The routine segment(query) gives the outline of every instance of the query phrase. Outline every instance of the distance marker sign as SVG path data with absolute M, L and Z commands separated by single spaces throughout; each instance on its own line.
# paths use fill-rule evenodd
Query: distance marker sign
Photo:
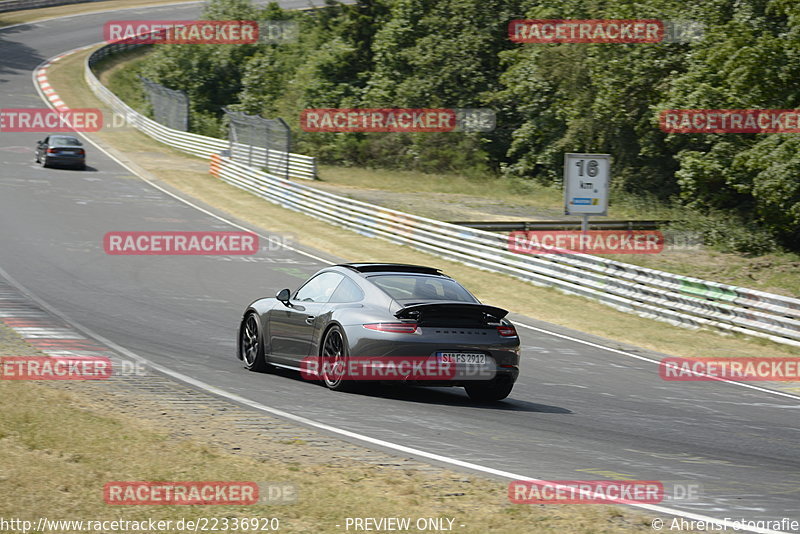
M 610 174 L 610 154 L 594 154 L 566 153 L 564 167 L 564 198 L 566 215 L 607 215 Z

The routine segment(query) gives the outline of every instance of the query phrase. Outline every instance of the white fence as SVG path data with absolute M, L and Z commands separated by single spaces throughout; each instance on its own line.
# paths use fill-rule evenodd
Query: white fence
M 194 154 L 212 158 L 212 172 L 223 180 L 276 204 L 355 231 L 366 236 L 382 238 L 482 269 L 503 273 L 537 284 L 600 301 L 617 309 L 687 327 L 709 327 L 769 339 L 779 343 L 800 346 L 800 299 L 673 274 L 583 254 L 519 254 L 508 251 L 507 238 L 493 233 L 442 222 L 350 199 L 277 177 L 239 163 L 218 154 L 229 147 L 226 141 L 169 130 L 134 112 L 97 81 L 87 64 L 87 79 L 97 95 L 114 109 L 127 114 L 133 124 L 156 139 Z
M 287 153 L 260 147 L 238 143 L 230 143 L 229 147 L 231 152 L 230 156 L 234 159 L 241 162 L 250 161 L 252 166 L 267 170 L 280 169 L 280 172 L 272 172 L 283 177 L 287 162 Z M 289 153 L 289 177 L 307 178 L 312 179 L 316 177 L 316 167 L 315 158 L 297 154 Z
M 114 43 L 101 47 L 90 55 L 85 67 L 85 79 L 96 96 L 110 107 L 113 112 L 125 117 L 127 124 L 132 125 L 154 139 L 191 154 L 208 159 L 213 155 L 229 149 L 231 143 L 227 140 L 214 138 L 168 128 L 136 112 L 105 87 L 97 78 L 92 69 L 94 64 L 105 57 L 141 46 L 137 44 Z M 288 153 L 288 178 L 314 179 L 316 175 L 316 161 L 314 157 Z M 278 154 L 274 151 L 269 152 L 270 163 L 285 165 L 287 158 L 286 153 Z M 252 147 L 255 156 L 252 160 L 257 164 L 267 164 L 263 148 Z
M 244 166 L 224 157 L 219 157 L 216 172 L 221 179 L 273 202 L 371 237 L 380 237 L 483 269 L 505 273 L 541 285 L 555 287 L 563 291 L 595 299 L 622 310 L 684 326 L 711 327 L 771 339 L 778 342 L 800 346 L 800 300 L 773 294 L 648 269 L 588 255 L 574 254 L 521 255 L 508 250 L 506 237 L 491 233 L 433 220 L 334 195 L 302 184 L 290 182 Z

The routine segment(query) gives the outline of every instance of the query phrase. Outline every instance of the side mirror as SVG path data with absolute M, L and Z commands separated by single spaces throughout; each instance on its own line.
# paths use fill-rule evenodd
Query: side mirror
M 285 306 L 289 307 L 291 306 L 290 301 L 290 289 L 281 289 L 276 295 L 276 299 L 283 303 Z

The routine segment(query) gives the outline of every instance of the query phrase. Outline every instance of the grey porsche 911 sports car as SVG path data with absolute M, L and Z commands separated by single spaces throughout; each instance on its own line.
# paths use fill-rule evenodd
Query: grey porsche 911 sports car
M 464 387 L 471 399 L 483 401 L 499 400 L 508 397 L 519 374 L 520 342 L 514 326 L 504 318 L 508 311 L 481 303 L 461 285 L 435 268 L 398 264 L 352 263 L 328 267 L 319 271 L 295 291 L 283 289 L 273 298 L 258 299 L 248 306 L 239 325 L 237 355 L 247 369 L 265 372 L 276 366 L 301 371 L 304 378 L 322 381 L 328 388 L 338 391 L 352 390 L 362 382 L 380 383 L 395 381 L 417 385 Z

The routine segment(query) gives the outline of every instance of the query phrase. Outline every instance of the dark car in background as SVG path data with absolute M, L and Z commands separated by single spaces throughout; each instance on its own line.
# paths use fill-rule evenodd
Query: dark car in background
M 44 167 L 57 166 L 72 167 L 80 169 L 85 169 L 86 165 L 86 153 L 80 140 L 74 136 L 61 134 L 53 134 L 37 142 L 35 153 L 35 161 Z
M 273 298 L 257 299 L 246 308 L 238 330 L 237 356 L 248 370 L 263 371 L 278 367 L 296 370 L 336 391 L 353 390 L 360 382 L 345 370 L 357 368 L 352 364 L 368 362 L 372 369 L 387 371 L 362 374 L 362 380 L 385 384 L 388 370 L 396 371 L 391 380 L 422 386 L 462 386 L 472 399 L 482 401 L 500 400 L 508 396 L 519 374 L 520 341 L 513 325 L 505 319 L 506 310 L 483 304 L 456 281 L 434 268 L 400 264 L 352 263 L 323 268 L 296 290 L 283 289 Z M 410 362 L 431 369 L 440 364 L 451 372 L 434 376 L 415 373 Z

